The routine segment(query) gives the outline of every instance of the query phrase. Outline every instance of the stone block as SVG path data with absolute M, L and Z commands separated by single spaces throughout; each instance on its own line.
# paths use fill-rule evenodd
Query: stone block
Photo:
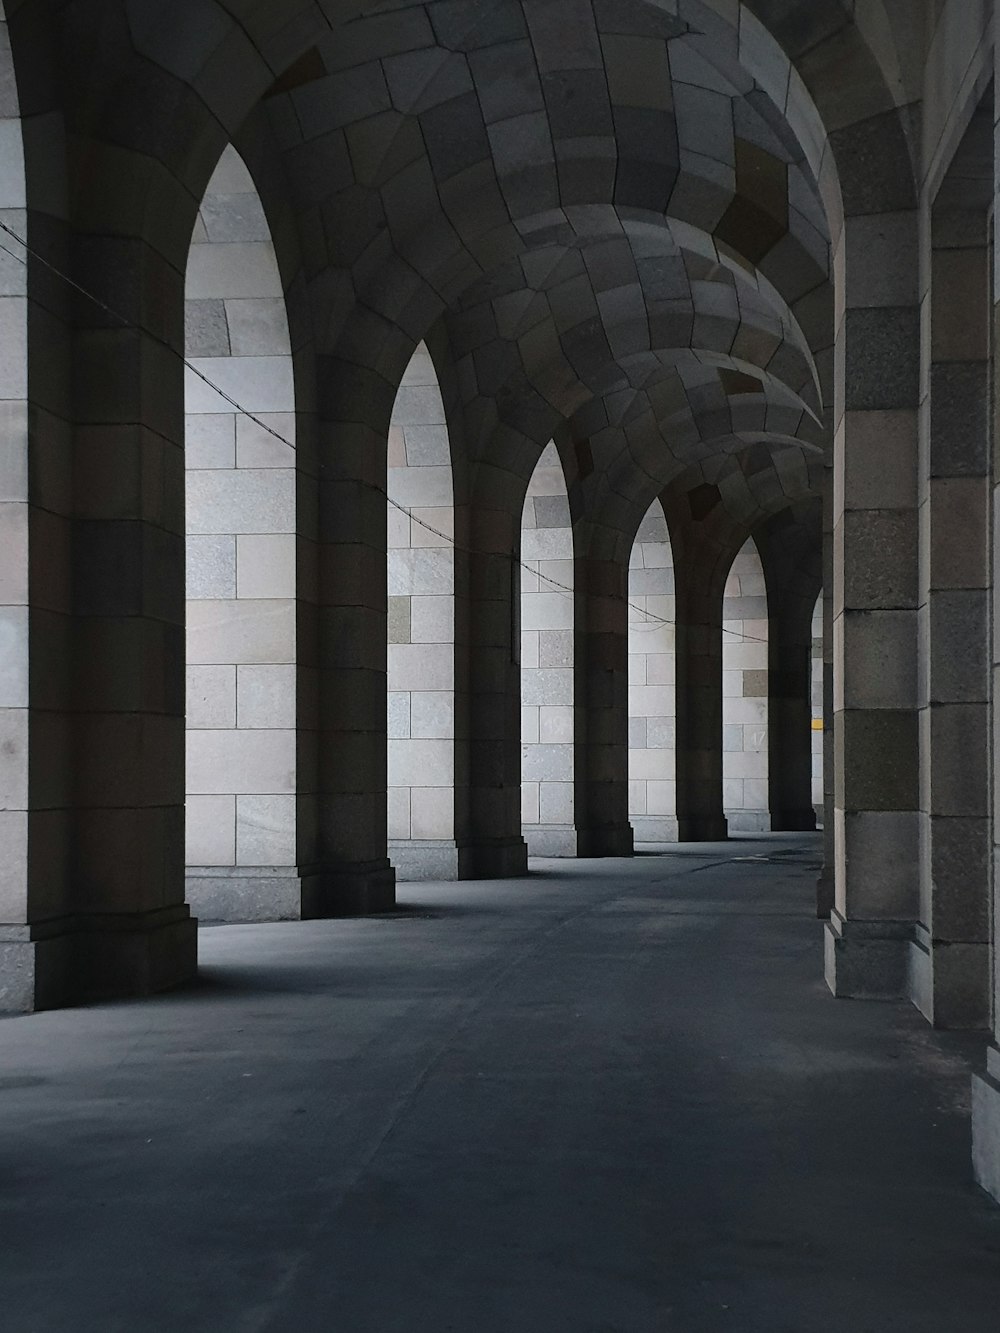
M 415 739 L 452 739 L 455 734 L 455 711 L 454 696 L 451 692 L 415 691 L 410 694 L 410 736 Z M 414 832 L 413 837 L 431 836 Z
M 536 782 L 521 782 L 521 820 L 524 825 L 537 825 L 539 821 L 539 792 L 540 784 Z
M 524 630 L 571 630 L 574 622 L 574 603 L 569 595 L 554 590 L 525 595 L 522 599 L 521 622 Z
M 188 794 L 185 807 L 185 860 L 188 865 L 231 865 L 235 863 L 235 797 L 227 794 L 211 795 L 198 795 Z
M 231 349 L 225 303 L 222 299 L 200 300 L 190 300 L 185 301 L 185 353 L 188 358 L 225 357 L 230 355 Z
M 297 712 L 296 666 L 291 664 L 272 665 L 239 665 L 236 671 L 237 720 L 239 728 L 258 729 L 290 729 L 295 727 Z M 207 671 L 215 668 L 200 668 Z
M 851 811 L 912 811 L 918 807 L 918 739 L 917 716 L 914 711 L 866 710 L 837 713 L 834 721 L 835 743 L 838 753 L 838 787 L 836 799 L 838 807 Z
M 918 311 L 909 307 L 848 310 L 846 318 L 846 363 L 847 408 L 853 411 L 892 410 L 915 407 L 919 397 L 919 357 L 920 335 Z
M 290 533 L 295 531 L 295 475 L 289 470 L 243 470 L 233 471 L 211 470 L 187 473 L 186 482 L 187 507 L 187 531 L 189 535 L 229 533 L 236 534 Z
M 446 739 L 403 740 L 389 740 L 388 745 L 388 764 L 394 785 L 414 787 L 427 786 L 447 786 L 453 781 L 454 765 L 454 743 Z
M 289 356 L 245 356 L 222 358 L 190 358 L 190 365 L 185 372 L 185 399 L 186 411 L 193 414 L 225 412 L 232 409 L 231 399 L 238 401 L 243 409 L 255 413 L 284 413 L 293 411 L 295 407 L 292 362 Z M 196 368 L 210 383 L 193 372 Z M 222 390 L 229 398 L 224 397 L 216 390 Z
M 411 837 L 415 839 L 451 839 L 454 835 L 454 792 L 450 786 L 438 787 L 412 787 L 410 796 L 411 812 Z
M 203 795 L 226 794 L 293 794 L 295 790 L 295 731 L 265 730 L 237 730 L 215 731 L 203 730 L 187 732 L 187 789 L 190 794 Z
M 522 701 L 524 705 L 572 705 L 573 697 L 573 674 L 572 670 L 553 669 L 549 670 L 522 671 Z
M 454 642 L 454 604 L 451 596 L 415 595 L 411 600 L 411 639 L 412 643 L 449 644 Z M 451 583 L 450 561 L 444 581 Z
M 539 710 L 539 741 L 544 744 L 572 744 L 574 739 L 574 711 L 571 707 L 561 706 L 541 706 Z
M 839 813 L 837 817 L 838 859 L 838 882 L 846 889 L 847 916 L 895 921 L 912 921 L 916 919 L 920 870 L 920 816 L 916 811 Z
M 387 621 L 388 643 L 393 644 L 403 644 L 411 642 L 411 598 L 406 595 L 388 595 L 388 616 Z
M 436 691 L 451 691 L 454 687 L 454 661 L 455 651 L 452 645 L 422 644 L 389 644 L 388 649 L 388 667 L 389 679 L 397 686 L 419 684 L 420 689 Z
M 844 586 L 845 605 L 853 609 L 899 608 L 916 605 L 918 576 L 917 551 L 917 517 L 912 511 L 881 510 L 844 513 L 840 543 L 845 563 Z
M 937 479 L 931 482 L 931 540 L 930 557 L 932 586 L 936 588 L 982 588 L 986 586 L 989 557 L 988 524 L 990 502 L 988 479 L 982 478 Z
M 539 783 L 539 812 L 538 821 L 540 825 L 561 824 L 572 824 L 574 816 L 574 791 L 572 782 L 556 782 L 547 781 Z
M 236 797 L 236 862 L 241 866 L 293 866 L 296 859 L 295 816 L 296 800 L 294 795 L 251 795 L 243 794 Z
M 189 252 L 185 288 L 188 299 L 283 298 L 279 271 L 270 245 L 254 242 L 245 243 L 194 245 Z
M 225 307 L 232 355 L 239 357 L 266 357 L 290 355 L 289 333 L 284 301 L 276 298 L 245 298 L 226 302 Z
M 187 640 L 189 662 L 193 664 L 265 664 L 288 663 L 295 661 L 295 604 L 290 600 L 258 602 L 226 600 L 189 602 Z
M 221 729 L 236 726 L 236 667 L 231 665 L 192 665 L 187 668 L 187 691 L 186 724 L 189 729 Z
M 5 853 L 0 869 L 0 922 L 7 924 L 19 924 L 27 921 L 28 897 L 28 839 L 29 819 L 26 811 L 8 810 L 0 812 L 0 836 Z M 2 989 L 0 989 L 0 1012 L 3 1011 Z
M 211 469 L 228 469 L 235 466 L 235 418 L 232 412 L 196 415 L 188 414 L 185 418 L 185 467 L 195 471 Z
M 886 709 L 915 706 L 917 699 L 917 620 L 910 611 L 879 610 L 847 612 L 838 624 L 843 637 L 843 666 L 839 676 L 843 691 L 839 706 L 845 701 L 853 708 Z
M 236 462 L 239 469 L 264 469 L 291 468 L 295 466 L 295 418 L 292 412 L 255 412 L 256 421 L 240 414 L 236 420 Z
M 240 535 L 236 540 L 237 596 L 242 599 L 271 599 L 294 598 L 296 590 L 296 537 L 291 534 L 260 534 L 256 535 Z

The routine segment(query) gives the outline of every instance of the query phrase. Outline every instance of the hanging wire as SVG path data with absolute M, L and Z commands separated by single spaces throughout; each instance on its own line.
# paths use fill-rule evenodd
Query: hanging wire
M 190 360 L 180 353 L 164 338 L 152 331 L 145 329 L 87 289 L 33 248 L 0 218 L 0 230 L 17 243 L 23 250 L 60 280 L 129 330 L 139 332 L 181 359 L 183 366 L 227 403 L 236 412 L 288 448 L 295 448 L 285 436 L 223 389 Z M 444 542 L 449 548 L 470 555 L 476 554 L 471 549 L 460 546 L 453 537 L 437 528 L 370 483 L 359 482 L 384 497 L 388 504 L 419 526 Z M 509 559 L 523 571 L 530 573 L 564 596 L 573 598 L 576 592 L 572 587 L 555 579 L 516 556 L 510 554 Z M 675 627 L 675 622 L 659 616 L 627 598 L 623 599 L 629 608 L 644 617 L 641 627 Z M 723 626 L 722 633 L 740 641 L 767 644 L 769 640 L 731 630 Z M 27 268 L 27 258 L 16 253 L 0 241 L 0 250 Z

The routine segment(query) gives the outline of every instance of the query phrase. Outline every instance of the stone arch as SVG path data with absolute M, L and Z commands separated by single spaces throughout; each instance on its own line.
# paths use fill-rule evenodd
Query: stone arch
M 628 576 L 629 664 L 629 813 L 636 842 L 665 842 L 677 840 L 676 797 L 675 586 L 670 536 L 661 503 L 655 500 L 638 528 L 632 550 Z
M 770 829 L 768 789 L 768 606 L 763 566 L 753 538 L 747 540 L 735 557 L 725 585 L 723 611 L 723 762 L 724 810 L 731 832 L 755 832 Z
M 522 825 L 529 852 L 536 855 L 574 855 L 577 849 L 574 822 L 574 573 L 574 538 L 565 476 L 555 442 L 544 448 L 528 485 L 522 516 L 520 586 L 522 741 Z
M 388 830 L 390 855 L 400 880 L 455 878 L 458 872 L 455 832 L 455 606 L 454 493 L 449 435 L 444 404 L 432 356 L 423 342 L 415 350 L 397 392 L 388 439 Z
M 301 912 L 301 885 L 298 874 L 296 725 L 298 716 L 296 607 L 297 579 L 295 408 L 290 340 L 282 286 L 268 225 L 253 180 L 235 147 L 223 151 L 200 208 L 191 243 L 185 289 L 186 357 L 185 432 L 187 655 L 186 865 L 189 900 L 202 918 L 241 920 L 295 917 Z M 196 374 L 198 370 L 246 410 L 244 415 Z

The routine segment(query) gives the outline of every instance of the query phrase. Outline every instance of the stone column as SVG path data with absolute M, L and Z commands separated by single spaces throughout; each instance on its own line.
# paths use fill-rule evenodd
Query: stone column
M 916 703 L 917 557 L 916 477 L 920 331 L 916 289 L 917 219 L 913 210 L 849 218 L 838 244 L 836 267 L 843 276 L 844 309 L 836 332 L 845 366 L 844 398 L 836 404 L 834 539 L 834 602 L 836 805 L 836 900 L 826 937 L 826 977 L 836 995 L 873 998 L 905 997 L 909 947 L 918 906 L 919 856 L 918 736 Z
M 676 805 L 679 841 L 718 841 L 728 837 L 728 826 L 723 811 L 723 684 L 722 623 L 723 581 L 713 575 L 712 567 L 699 561 L 696 547 L 677 558 L 675 566 L 676 602 Z
M 527 873 L 527 847 L 521 833 L 520 654 L 520 569 L 517 558 L 521 506 L 491 508 L 476 502 L 456 506 L 456 835 L 459 879 L 486 879 L 521 876 Z
M 67 311 L 59 312 L 49 298 L 43 322 L 30 319 L 31 291 L 27 266 L 0 251 L 0 334 L 7 352 L 0 363 L 0 768 L 0 1013 L 29 1011 L 72 1001 L 79 994 L 73 974 L 72 899 L 73 856 L 72 765 L 72 463 L 69 384 L 56 368 L 69 362 Z M 20 152 L 20 127 L 5 23 L 0 20 L 0 60 L 5 74 L 0 95 L 0 129 L 12 158 L 0 181 L 5 220 L 20 236 L 29 235 L 23 175 L 13 167 Z M 29 378 L 29 350 L 33 359 L 44 350 L 48 375 Z M 5 247 L 24 257 L 16 243 L 4 237 Z M 50 253 L 59 253 L 56 235 L 49 235 Z M 32 219 L 32 237 L 37 243 L 39 229 Z
M 812 730 L 813 622 L 820 589 L 822 550 L 821 507 L 818 502 L 803 508 L 795 523 L 787 513 L 769 522 L 757 536 L 766 582 L 769 619 L 768 714 L 770 827 L 775 831 L 807 831 L 817 827 L 812 785 L 813 734 Z
M 989 677 L 990 426 L 988 205 L 992 195 L 992 180 L 981 211 L 955 210 L 955 204 L 969 202 L 969 174 L 960 147 L 956 163 L 962 184 L 956 197 L 947 178 L 933 214 L 932 235 L 922 268 L 930 279 L 923 300 L 931 306 L 924 342 L 926 401 L 921 416 L 920 523 L 920 795 L 922 844 L 919 919 L 910 952 L 910 994 L 917 1007 L 939 1028 L 986 1028 L 990 1012 L 990 873 L 989 770 L 990 736 Z M 987 116 L 982 134 L 975 121 L 969 132 L 991 145 L 992 116 Z
M 578 855 L 585 857 L 631 856 L 633 849 L 633 835 L 628 806 L 628 568 L 625 561 L 584 555 L 577 558 L 576 643 L 576 812 Z
M 994 631 L 991 648 L 992 760 L 993 805 L 991 930 L 993 943 L 992 958 L 990 1021 L 992 1037 L 987 1053 L 986 1069 L 973 1079 L 972 1131 L 974 1168 L 977 1182 L 1000 1202 L 1000 950 L 996 947 L 1000 936 L 1000 710 L 1000 636 L 996 628 L 1000 623 L 1000 470 L 997 465 L 998 452 L 997 426 L 993 422 L 992 552 L 991 584 Z M 991 375 L 996 376 L 998 339 L 1000 332 L 1000 280 L 996 267 L 992 277 L 992 340 L 990 360 Z M 1000 214 L 994 214 L 994 264 L 996 260 Z M 994 111 L 994 141 L 1000 144 L 1000 119 Z
M 183 283 L 171 260 L 139 239 L 91 235 L 78 248 L 81 261 L 74 277 L 85 289 L 110 298 L 131 327 L 85 303 L 74 342 L 75 426 L 73 445 L 72 717 L 50 717 L 56 738 L 73 726 L 73 820 L 68 897 L 58 906 L 72 922 L 72 995 L 146 994 L 189 978 L 195 970 L 196 933 L 184 899 L 184 404 L 182 367 Z
M 318 430 L 319 478 L 318 568 L 320 597 L 317 638 L 319 732 L 318 736 L 317 863 L 303 872 L 303 917 L 330 917 L 390 910 L 395 903 L 394 876 L 387 855 L 387 521 L 386 476 L 388 427 L 360 424 L 369 416 L 389 423 L 394 388 L 362 366 L 320 363 L 321 419 Z

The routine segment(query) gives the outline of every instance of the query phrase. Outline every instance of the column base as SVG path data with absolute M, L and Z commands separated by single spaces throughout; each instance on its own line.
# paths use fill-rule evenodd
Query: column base
M 678 839 L 678 822 L 676 818 L 652 816 L 632 816 L 631 823 L 635 844 L 646 843 L 656 844 L 661 843 L 676 843 Z
M 626 858 L 634 855 L 634 834 L 631 824 L 577 829 L 577 856 L 585 859 Z
M 730 837 L 742 833 L 757 833 L 768 832 L 772 829 L 770 812 L 765 811 L 743 810 L 727 810 L 725 816 Z
M 458 879 L 459 854 L 456 842 L 447 840 L 409 840 L 393 840 L 389 844 L 390 860 L 395 869 L 396 882 L 451 881 Z
M 231 923 L 269 922 L 302 919 L 302 879 L 296 867 L 186 867 L 186 898 L 200 921 Z
M 983 1030 L 989 1028 L 990 1010 L 989 980 L 990 970 L 989 945 L 985 943 L 953 943 L 933 940 L 925 927 L 917 924 L 908 955 L 909 997 L 914 1005 L 935 1028 L 943 1030 Z
M 992 1045 L 987 1052 L 987 1069 L 983 1075 L 974 1075 L 972 1079 L 972 1155 L 975 1180 L 1000 1204 L 1000 1050 Z
M 836 997 L 876 1000 L 908 999 L 909 949 L 913 936 L 913 922 L 846 920 L 835 908 L 825 928 L 825 978 L 830 989 Z
M 578 856 L 578 837 L 576 829 L 571 825 L 545 826 L 526 825 L 522 831 L 529 857 L 558 858 L 570 858 Z
M 526 877 L 528 873 L 528 849 L 523 837 L 503 838 L 458 842 L 458 878 L 464 880 L 485 880 Z
M 193 979 L 197 969 L 197 924 L 185 904 L 146 913 L 113 913 L 61 919 L 32 926 L 0 928 L 0 1012 L 21 1013 L 100 1000 L 146 996 L 180 986 Z
M 728 822 L 723 815 L 717 816 L 679 816 L 677 822 L 678 842 L 716 842 L 727 841 L 729 836 Z
M 306 920 L 373 915 L 393 911 L 396 905 L 395 888 L 395 873 L 387 858 L 367 862 L 349 863 L 328 869 L 303 870 L 301 880 L 301 919 Z

